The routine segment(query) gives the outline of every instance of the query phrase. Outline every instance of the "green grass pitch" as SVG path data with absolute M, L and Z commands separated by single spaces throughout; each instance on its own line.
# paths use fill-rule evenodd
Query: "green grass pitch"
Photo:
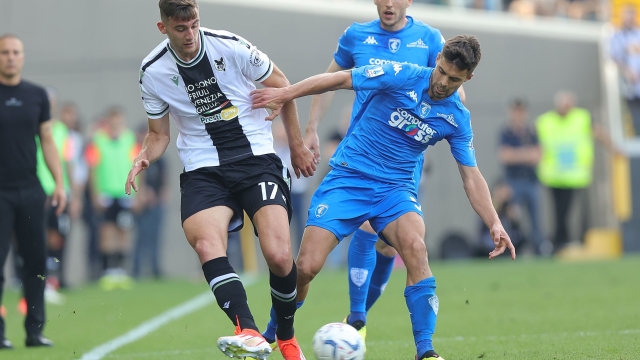
M 446 360 L 463 359 L 640 359 L 640 256 L 614 261 L 570 263 L 554 261 L 510 260 L 433 263 L 440 305 L 437 330 L 434 339 L 435 348 Z M 8 310 L 6 335 L 15 345 L 15 350 L 0 351 L 0 359 L 79 359 L 92 349 L 126 333 L 140 324 L 206 291 L 205 281 L 172 281 L 140 282 L 131 290 L 104 292 L 94 285 L 66 292 L 67 302 L 61 306 L 48 305 L 45 334 L 56 342 L 52 349 L 24 349 L 23 318 L 15 311 L 19 292 L 6 289 L 4 301 Z M 215 303 L 167 324 L 139 340 L 109 353 L 104 359 L 225 359 L 216 347 L 217 337 L 233 333 L 232 325 Z M 413 359 L 415 354 L 408 315 L 403 296 L 405 272 L 396 270 L 384 294 L 369 315 L 366 359 Z M 346 271 L 324 271 L 313 282 L 307 302 L 296 316 L 296 332 L 308 359 L 312 360 L 311 339 L 315 331 L 323 324 L 342 320 L 348 311 Z M 259 326 L 264 327 L 270 306 L 266 276 L 261 276 L 248 290 L 250 305 Z M 282 359 L 278 352 L 269 359 Z

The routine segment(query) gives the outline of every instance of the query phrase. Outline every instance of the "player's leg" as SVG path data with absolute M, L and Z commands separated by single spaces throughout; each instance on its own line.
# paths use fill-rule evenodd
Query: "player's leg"
M 349 177 L 332 170 L 325 178 L 314 194 L 309 208 L 307 224 L 296 262 L 298 274 L 297 307 L 301 307 L 307 294 L 310 282 L 317 274 L 324 264 L 328 255 L 338 243 L 345 236 L 353 232 L 363 221 L 368 216 L 369 204 L 373 191 L 368 183 L 358 184 L 359 176 Z M 272 336 L 277 323 L 277 319 L 272 311 L 270 320 L 264 335 L 268 339 Z
M 13 231 L 14 223 L 14 207 L 16 196 L 15 191 L 0 189 L 0 304 L 1 306 L 5 279 L 4 274 L 5 263 L 10 250 L 11 239 L 11 235 Z M 5 339 L 5 326 L 4 317 L 0 316 L 0 350 L 13 348 L 13 346 L 9 340 Z
M 181 215 L 184 233 L 188 241 L 200 260 L 205 278 L 214 295 L 219 306 L 225 313 L 236 328 L 235 335 L 218 338 L 217 345 L 224 354 L 231 357 L 248 356 L 265 360 L 272 350 L 260 335 L 248 305 L 246 292 L 240 278 L 230 264 L 226 255 L 228 230 L 238 230 L 242 225 L 243 212 L 238 203 L 232 198 L 228 189 L 213 174 L 211 169 L 207 168 L 184 173 L 180 175 L 181 197 Z
M 17 250 L 23 261 L 23 288 L 27 306 L 27 314 L 25 319 L 26 341 L 26 346 L 52 346 L 54 342 L 43 337 L 42 333 L 45 323 L 45 309 L 44 300 L 45 280 L 42 275 L 46 273 L 46 256 L 47 258 L 45 227 L 45 201 L 46 197 L 40 185 L 19 190 L 20 203 L 15 214 L 15 230 Z
M 368 312 L 382 294 L 391 276 L 397 251 L 392 247 L 388 245 L 382 240 L 378 240 L 376 244 L 376 264 L 371 279 L 367 295 L 365 311 Z
M 378 236 L 366 220 L 354 233 L 349 245 L 348 254 L 348 278 L 350 305 L 350 312 L 345 321 L 360 331 L 366 324 L 366 303 L 371 280 L 374 269 L 376 265 L 376 253 L 375 246 L 378 239 Z
M 289 174 L 286 166 L 281 159 L 274 154 L 253 157 L 242 162 L 242 166 L 248 173 L 235 191 L 239 196 L 241 204 L 252 221 L 259 239 L 262 252 L 269 269 L 272 306 L 278 324 L 275 337 L 283 357 L 287 360 L 305 359 L 294 335 L 294 318 L 296 310 L 296 288 L 297 268 L 292 256 L 290 233 L 290 221 L 292 213 L 289 183 Z
M 438 299 L 435 293 L 435 280 L 429 266 L 425 242 L 424 243 L 425 228 L 420 205 L 416 202 L 415 190 L 398 188 L 386 189 L 381 185 L 378 192 L 387 192 L 385 198 L 374 211 L 375 216 L 370 221 L 374 229 L 382 229 L 381 236 L 396 249 L 404 262 L 407 269 L 407 279 L 404 294 L 410 316 L 417 352 L 417 359 L 439 358 L 433 349 L 432 339 L 435 328 L 438 309 Z

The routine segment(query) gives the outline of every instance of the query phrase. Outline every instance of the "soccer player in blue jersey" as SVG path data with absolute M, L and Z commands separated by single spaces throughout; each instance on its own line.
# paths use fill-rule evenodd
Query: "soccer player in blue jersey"
M 367 65 L 380 65 L 388 63 L 399 64 L 409 63 L 423 66 L 434 67 L 437 55 L 442 49 L 444 41 L 440 31 L 406 15 L 407 8 L 412 4 L 412 0 L 374 0 L 380 18 L 366 23 L 355 23 L 345 30 L 339 41 L 334 57 L 326 72 L 330 73 Z M 378 238 L 376 233 L 366 220 L 355 232 L 349 246 L 348 255 L 348 278 L 350 301 L 350 312 L 345 321 L 357 329 L 364 339 L 366 335 L 366 319 L 367 313 L 382 293 L 392 273 L 396 251 Z M 316 162 L 320 162 L 320 151 L 317 127 L 327 110 L 333 98 L 333 91 L 313 97 L 308 125 L 306 129 L 305 142 L 308 148 L 314 152 Z M 357 114 L 369 91 L 357 91 L 352 110 L 352 124 L 347 133 L 353 129 Z M 276 327 L 275 311 L 274 311 L 263 335 L 267 341 L 274 344 Z M 422 155 L 414 172 L 414 182 L 417 190 L 422 173 L 424 159 Z M 459 93 L 464 103 L 464 93 L 461 87 Z
M 378 236 L 396 249 L 407 267 L 407 286 L 404 293 L 411 319 L 416 349 L 416 359 L 441 359 L 435 351 L 432 342 L 439 302 L 435 293 L 436 283 L 428 264 L 426 246 L 424 242 L 425 228 L 414 182 L 414 170 L 427 147 L 443 139 L 449 143 L 453 157 L 457 162 L 466 193 L 473 208 L 489 228 L 496 249 L 489 253 L 490 260 L 509 249 L 513 260 L 516 256 L 515 250 L 492 205 L 488 187 L 476 164 L 469 110 L 464 107 L 457 92 L 462 83 L 471 79 L 481 56 L 480 45 L 474 36 L 461 35 L 448 40 L 436 60 L 435 69 L 409 64 L 368 65 L 351 70 L 317 75 L 285 88 L 267 88 L 252 91 L 254 108 L 267 107 L 273 110 L 268 120 L 275 118 L 284 102 L 300 97 L 339 89 L 370 90 L 354 118 L 351 131 L 343 141 L 330 161 L 331 170 L 314 194 L 309 211 L 309 217 L 298 257 L 298 302 L 304 301 L 311 281 L 319 272 L 328 255 L 343 238 L 357 229 L 367 219 Z

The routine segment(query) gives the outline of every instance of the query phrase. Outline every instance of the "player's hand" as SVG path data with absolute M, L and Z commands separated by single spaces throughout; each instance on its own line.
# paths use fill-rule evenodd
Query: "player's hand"
M 285 91 L 281 88 L 263 88 L 261 89 L 257 89 L 251 92 L 250 94 L 252 98 L 252 109 L 262 108 L 266 108 L 272 110 L 271 114 L 264 119 L 270 121 L 275 119 L 280 113 L 282 106 L 286 102 L 283 98 Z
M 309 177 L 313 175 L 316 169 L 316 165 L 313 154 L 305 145 L 290 147 L 291 159 L 291 164 L 294 170 L 296 177 L 299 178 L 301 174 L 305 177 Z
M 63 186 L 56 186 L 53 193 L 52 194 L 52 200 L 51 205 L 56 208 L 56 216 L 60 216 L 66 208 L 67 198 L 66 192 Z
M 321 159 L 320 147 L 319 143 L 319 139 L 317 131 L 307 129 L 304 139 L 304 143 L 307 148 L 312 152 L 314 156 L 314 160 L 315 164 L 319 164 Z
M 493 226 L 490 230 L 491 237 L 495 245 L 495 249 L 489 253 L 489 258 L 490 260 L 500 255 L 508 248 L 510 251 L 512 260 L 516 260 L 516 253 L 515 248 L 512 243 L 509 236 L 500 223 Z
M 143 159 L 135 162 L 133 166 L 128 175 L 127 180 L 125 186 L 125 192 L 127 195 L 131 195 L 131 188 L 133 188 L 135 192 L 138 192 L 138 188 L 135 182 L 135 179 L 138 174 L 149 167 L 149 160 Z

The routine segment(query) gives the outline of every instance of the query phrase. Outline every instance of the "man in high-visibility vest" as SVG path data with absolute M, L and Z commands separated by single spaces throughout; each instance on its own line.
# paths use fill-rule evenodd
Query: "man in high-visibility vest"
M 89 184 L 91 191 L 93 205 L 101 216 L 101 223 L 99 233 L 99 248 L 101 253 L 104 273 L 100 280 L 100 286 L 106 290 L 111 290 L 119 287 L 127 289 L 132 286 L 132 280 L 125 271 L 125 261 L 131 247 L 131 231 L 134 225 L 134 219 L 132 211 L 134 200 L 123 192 L 121 181 L 128 173 L 133 159 L 140 149 L 134 132 L 126 127 L 124 113 L 119 107 L 112 107 L 107 113 L 104 126 L 95 133 L 86 155 L 88 163 L 91 169 Z
M 536 128 L 541 150 L 541 157 L 537 170 L 539 180 L 544 185 L 550 188 L 554 204 L 555 231 L 552 240 L 556 252 L 569 242 L 568 217 L 573 198 L 578 190 L 588 187 L 591 183 L 594 158 L 594 139 L 598 140 L 609 150 L 613 150 L 613 146 L 609 137 L 605 130 L 597 124 L 592 123 L 589 111 L 575 106 L 576 100 L 575 95 L 566 91 L 560 91 L 554 96 L 555 110 L 549 111 L 539 116 L 536 122 Z

